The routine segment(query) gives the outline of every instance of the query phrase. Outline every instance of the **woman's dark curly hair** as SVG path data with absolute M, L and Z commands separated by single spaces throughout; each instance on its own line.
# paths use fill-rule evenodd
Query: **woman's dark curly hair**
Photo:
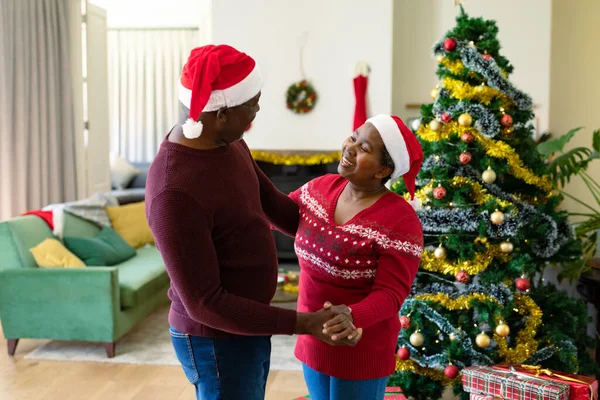
M 392 172 L 395 168 L 395 164 L 385 146 L 383 146 L 382 149 L 381 158 L 381 162 L 383 166 L 388 167 L 392 169 Z M 381 179 L 381 183 L 383 184 L 387 183 L 391 176 L 391 174 Z

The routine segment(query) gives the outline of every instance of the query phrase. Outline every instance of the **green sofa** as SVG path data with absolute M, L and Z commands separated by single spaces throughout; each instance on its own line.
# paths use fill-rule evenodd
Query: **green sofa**
M 74 341 L 103 342 L 108 357 L 114 357 L 116 341 L 157 308 L 169 302 L 167 295 L 169 279 L 160 254 L 155 247 L 138 248 L 136 256 L 118 265 L 110 267 L 60 268 L 38 268 L 29 249 L 53 235 L 48 225 L 40 217 L 28 215 L 16 218 L 0 223 L 0 318 L 4 335 L 8 343 L 8 354 L 14 355 L 18 341 L 23 338 Z M 64 236 L 94 237 L 100 229 L 94 224 L 65 212 Z

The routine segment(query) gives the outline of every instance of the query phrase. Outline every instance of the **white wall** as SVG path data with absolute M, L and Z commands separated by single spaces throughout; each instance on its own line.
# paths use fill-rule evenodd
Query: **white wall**
M 537 123 L 540 131 L 547 131 L 549 122 L 551 18 L 552 14 L 552 2 L 545 0 L 510 0 L 498 1 L 464 0 L 464 7 L 469 16 L 495 20 L 499 29 L 498 37 L 502 47 L 501 52 L 514 65 L 514 71 L 510 78 L 514 85 L 532 97 L 534 104 L 539 106 L 534 110 L 539 119 Z M 452 1 L 442 0 L 419 0 L 418 4 L 412 0 L 395 0 L 394 21 L 395 25 L 403 24 L 403 28 L 394 27 L 394 74 L 399 73 L 394 79 L 394 111 L 404 117 L 418 116 L 418 110 L 405 110 L 405 103 L 423 103 L 432 102 L 428 92 L 439 82 L 434 73 L 437 65 L 431 51 L 432 45 L 457 24 L 455 20 L 459 10 Z M 409 62 L 410 66 L 402 65 Z
M 214 1 L 212 5 L 212 42 L 229 44 L 251 55 L 260 63 L 265 79 L 261 102 L 261 111 L 245 138 L 252 149 L 333 150 L 339 149 L 344 138 L 351 133 L 355 99 L 352 82 L 355 65 L 358 60 L 365 60 L 371 65 L 372 71 L 369 82 L 369 93 L 370 109 L 377 113 L 391 113 L 392 45 L 392 0 L 304 0 L 300 2 L 276 0 L 230 0 L 226 1 Z M 308 79 L 314 84 L 319 96 L 315 109 L 309 114 L 297 115 L 286 109 L 285 93 L 289 85 L 300 80 L 298 40 L 306 31 L 308 38 L 304 53 L 304 66 Z
M 598 21 L 600 17 L 600 3 L 596 0 L 579 0 L 575 2 L 566 2 L 555 0 L 553 4 L 551 81 L 550 128 L 553 135 L 558 136 L 574 128 L 582 126 L 585 128 L 578 132 L 569 144 L 569 148 L 582 146 L 590 148 L 592 141 L 592 132 L 600 128 L 600 81 L 597 76 L 600 57 L 598 50 Z M 575 178 L 568 187 L 569 193 L 589 204 L 595 204 L 593 196 L 581 180 Z M 563 205 L 569 210 L 579 212 L 589 212 L 589 210 L 567 198 Z M 588 171 L 595 181 L 600 181 L 600 161 L 595 160 Z
M 211 0 L 171 0 L 167 1 L 161 0 L 89 0 L 89 2 L 97 5 L 107 10 L 108 28 L 127 27 L 140 27 L 144 28 L 153 27 L 196 27 L 200 26 L 204 27 L 210 23 L 210 8 Z

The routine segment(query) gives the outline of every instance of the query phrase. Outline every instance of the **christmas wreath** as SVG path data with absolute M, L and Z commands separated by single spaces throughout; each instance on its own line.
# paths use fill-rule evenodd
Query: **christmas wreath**
M 287 108 L 296 113 L 301 114 L 309 112 L 314 108 L 317 97 L 316 91 L 313 86 L 309 84 L 305 79 L 290 86 L 287 91 L 286 100 Z

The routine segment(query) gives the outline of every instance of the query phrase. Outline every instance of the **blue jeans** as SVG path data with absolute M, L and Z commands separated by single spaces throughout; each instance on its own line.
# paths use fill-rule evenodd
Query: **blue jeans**
M 182 333 L 171 327 L 170 333 L 175 352 L 187 378 L 195 387 L 197 400 L 231 400 L 235 399 L 254 400 L 264 400 L 266 383 L 270 366 L 271 340 L 270 336 L 258 337 L 244 337 L 212 338 L 192 336 Z
M 311 399 L 316 400 L 383 400 L 388 379 L 388 377 L 368 380 L 347 380 L 335 378 L 316 371 L 303 364 L 304 375 Z

